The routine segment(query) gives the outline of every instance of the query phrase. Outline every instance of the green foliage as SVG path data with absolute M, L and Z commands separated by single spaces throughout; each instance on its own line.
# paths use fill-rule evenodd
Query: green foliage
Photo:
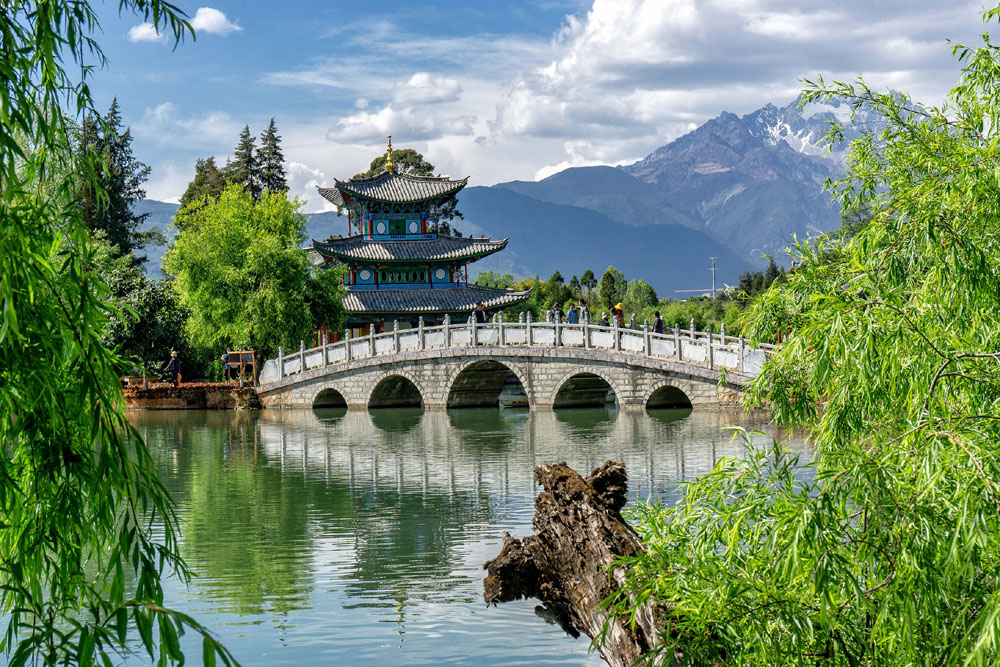
M 102 339 L 107 347 L 114 349 L 134 366 L 151 370 L 160 369 L 171 350 L 179 350 L 188 369 L 193 355 L 187 348 L 184 338 L 185 314 L 178 305 L 176 296 L 165 281 L 151 281 L 130 254 L 123 255 L 99 233 L 92 242 L 91 271 L 102 277 L 120 314 L 110 318 L 105 327 Z M 184 376 L 191 376 L 187 369 Z
M 224 190 L 226 182 L 225 174 L 216 165 L 214 155 L 204 159 L 197 159 L 195 166 L 195 175 L 193 179 L 188 185 L 184 193 L 179 200 L 182 208 L 187 206 L 196 201 L 208 197 L 215 198 Z
M 548 282 L 555 284 L 560 285 L 564 284 L 564 279 L 562 275 L 558 270 L 550 277 Z
M 628 285 L 627 281 L 621 271 L 613 266 L 609 266 L 600 281 L 599 294 L 600 301 L 609 309 L 618 303 L 623 301 Z
M 654 289 L 645 281 L 641 279 L 634 279 L 628 283 L 628 287 L 624 298 L 623 305 L 626 312 L 639 313 L 658 304 L 658 300 Z
M 93 272 L 93 248 L 78 194 L 91 191 L 96 202 L 110 201 L 111 193 L 101 189 L 108 172 L 95 151 L 79 151 L 71 138 L 75 119 L 95 113 L 88 87 L 64 70 L 64 59 L 89 53 L 92 62 L 103 66 L 104 57 L 94 36 L 100 29 L 94 9 L 84 0 L 53 0 L 43 3 L 10 0 L 0 16 L 0 224 L 0 440 L 5 455 L 0 460 L 0 602 L 6 627 L 0 646 L 8 665 L 108 664 L 135 647 L 128 640 L 130 630 L 137 634 L 150 657 L 164 664 L 184 661 L 176 639 L 187 627 L 204 635 L 205 662 L 233 663 L 231 656 L 192 618 L 164 607 L 160 572 L 173 570 L 186 578 L 187 571 L 177 554 L 177 528 L 172 505 L 143 440 L 124 417 L 118 375 L 123 361 L 103 344 L 102 333 L 116 311 L 103 277 Z M 179 39 L 191 30 L 175 6 L 156 0 L 121 0 L 120 7 Z M 91 69 L 81 63 L 83 77 Z
M 512 274 L 501 274 L 497 272 L 489 271 L 480 271 L 475 279 L 473 284 L 478 285 L 501 288 L 513 288 L 515 285 L 515 280 Z
M 580 287 L 586 290 L 589 298 L 591 292 L 597 285 L 597 281 L 592 270 L 588 269 L 582 273 L 580 280 Z
M 260 187 L 274 193 L 286 192 L 288 188 L 286 176 L 283 164 L 284 160 L 280 145 L 280 137 L 277 133 L 274 118 L 271 118 L 267 129 L 262 133 L 260 146 L 256 155 L 256 161 L 259 168 Z
M 833 185 L 846 210 L 871 210 L 871 219 L 833 254 L 824 243 L 797 248 L 802 264 L 783 282 L 776 283 L 747 311 L 747 332 L 760 341 L 788 331 L 786 342 L 751 386 L 749 403 L 769 407 L 779 422 L 806 427 L 817 455 L 803 470 L 775 449 L 750 452 L 746 461 L 725 461 L 710 475 L 688 486 L 684 502 L 672 507 L 644 506 L 638 520 L 649 552 L 629 562 L 630 592 L 638 601 L 652 598 L 668 606 L 671 620 L 663 635 L 667 656 L 676 647 L 691 664 L 986 665 L 1000 661 L 1000 307 L 1000 200 L 997 196 L 1000 124 L 1000 51 L 988 42 L 980 48 L 954 47 L 964 70 L 942 108 L 919 106 L 899 95 L 876 93 L 860 80 L 852 84 L 808 83 L 802 103 L 838 98 L 881 114 L 886 128 L 867 132 L 851 146 L 845 179 Z M 621 596 L 616 602 L 627 612 L 632 602 Z M 985 12 L 990 21 L 1000 16 L 999 8 Z
M 784 275 L 784 269 L 779 269 L 775 263 L 772 256 L 765 271 L 745 272 L 741 274 L 735 296 L 741 305 L 745 305 L 764 292 L 776 281 L 781 279 Z
M 78 179 L 77 184 L 77 195 L 86 224 L 91 230 L 104 232 L 108 240 L 126 254 L 145 245 L 149 235 L 140 231 L 147 214 L 136 215 L 133 211 L 134 204 L 146 197 L 142 184 L 149 178 L 150 168 L 132 155 L 130 128 L 122 129 L 122 121 L 117 100 L 115 98 L 103 119 L 89 113 L 79 132 L 79 142 L 83 150 L 91 152 L 100 165 L 92 179 Z
M 253 348 L 264 358 L 273 356 L 279 346 L 290 348 L 312 338 L 313 327 L 325 323 L 333 329 L 339 328 L 343 318 L 341 299 L 344 290 L 338 283 L 341 274 L 334 271 L 313 270 L 300 246 L 304 236 L 305 222 L 298 200 L 290 201 L 285 194 L 266 191 L 257 199 L 238 184 L 229 184 L 218 199 L 180 210 L 177 215 L 180 231 L 164 260 L 164 270 L 175 277 L 173 284 L 182 304 L 190 313 L 186 326 L 193 343 L 206 349 Z
M 434 165 L 425 160 L 423 155 L 415 150 L 407 148 L 408 149 L 394 149 L 391 154 L 397 173 L 407 173 L 417 176 L 434 176 Z M 383 153 L 373 159 L 368 170 L 355 175 L 355 179 L 375 176 L 386 170 L 387 155 Z

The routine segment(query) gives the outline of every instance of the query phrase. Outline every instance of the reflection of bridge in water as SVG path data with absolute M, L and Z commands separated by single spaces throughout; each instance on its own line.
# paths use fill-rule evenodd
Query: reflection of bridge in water
M 724 427 L 750 423 L 744 414 L 734 411 L 706 411 L 695 421 L 689 420 L 690 410 L 655 411 L 648 415 L 602 409 L 574 410 L 566 419 L 561 413 L 495 410 L 471 410 L 424 412 L 414 408 L 365 412 L 334 409 L 311 413 L 300 411 L 264 411 L 259 422 L 261 452 L 273 463 L 309 474 L 375 489 L 386 487 L 413 492 L 480 495 L 535 494 L 534 467 L 543 462 L 565 460 L 585 473 L 610 458 L 625 463 L 632 488 L 651 493 L 658 478 L 681 480 L 709 472 L 722 455 L 741 455 L 745 448 Z M 568 452 L 566 442 L 581 443 Z
M 759 372 L 769 346 L 751 350 L 744 339 L 676 328 L 667 334 L 655 334 L 647 330 L 577 324 L 519 322 L 505 323 L 499 320 L 491 324 L 451 324 L 379 334 L 298 351 L 266 362 L 260 376 L 259 397 L 266 406 L 411 407 L 431 408 L 496 406 L 508 380 L 519 386 L 528 408 L 599 407 L 610 397 L 623 410 L 684 407 L 735 402 L 741 389 Z

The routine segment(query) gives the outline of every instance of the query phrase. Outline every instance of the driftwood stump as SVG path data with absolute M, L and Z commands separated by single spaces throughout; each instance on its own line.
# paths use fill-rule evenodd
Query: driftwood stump
M 623 585 L 622 571 L 608 569 L 618 556 L 633 555 L 643 548 L 638 536 L 619 514 L 626 501 L 627 479 L 623 464 L 609 461 L 594 469 L 586 479 L 563 463 L 541 465 L 535 469 L 535 478 L 544 488 L 535 501 L 534 534 L 519 540 L 504 532 L 502 549 L 498 556 L 484 565 L 488 573 L 484 583 L 484 598 L 489 604 L 529 597 L 540 599 L 559 619 L 564 629 L 575 637 L 581 632 L 592 638 L 598 636 L 607 620 L 609 627 L 600 650 L 608 664 L 625 666 L 635 664 L 657 642 L 658 611 L 651 607 L 641 609 L 633 629 L 626 618 L 612 617 L 601 605 L 602 600 Z

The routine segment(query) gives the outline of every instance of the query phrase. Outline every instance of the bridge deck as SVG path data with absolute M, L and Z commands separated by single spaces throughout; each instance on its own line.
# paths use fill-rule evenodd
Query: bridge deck
M 278 396 L 304 386 L 318 387 L 323 379 L 352 378 L 350 391 L 363 393 L 367 398 L 344 399 L 354 407 L 367 406 L 371 388 L 395 368 L 406 378 L 405 367 L 421 366 L 427 378 L 409 377 L 422 394 L 434 395 L 438 398 L 423 397 L 424 407 L 442 407 L 449 404 L 448 396 L 459 370 L 478 360 L 493 359 L 507 365 L 523 384 L 533 407 L 552 405 L 554 395 L 545 382 L 565 383 L 561 374 L 579 366 L 579 372 L 595 374 L 606 380 L 620 400 L 627 395 L 629 404 L 648 398 L 636 378 L 625 384 L 614 369 L 705 383 L 724 384 L 736 391 L 757 374 L 771 346 L 749 347 L 744 339 L 676 328 L 663 335 L 647 330 L 577 324 L 519 322 L 510 324 L 498 321 L 488 324 L 462 323 L 393 331 L 318 346 L 268 360 L 261 371 L 259 393 L 266 402 L 284 403 Z M 348 390 L 333 383 L 328 387 L 346 394 Z M 429 386 L 446 383 L 444 390 Z M 306 400 L 301 395 L 293 404 Z M 551 367 L 548 376 L 542 368 Z

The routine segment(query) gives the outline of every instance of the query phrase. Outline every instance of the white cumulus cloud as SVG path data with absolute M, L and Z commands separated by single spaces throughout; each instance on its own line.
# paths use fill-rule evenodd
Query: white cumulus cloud
M 393 135 L 411 141 L 429 140 L 451 135 L 465 136 L 473 134 L 476 117 L 463 115 L 447 117 L 435 112 L 427 112 L 411 108 L 397 108 L 390 104 L 372 112 L 365 110 L 340 118 L 327 134 L 329 140 L 348 143 L 369 143 L 378 142 L 387 135 Z
M 217 9 L 208 7 L 199 7 L 191 21 L 191 25 L 196 33 L 207 33 L 221 35 L 227 35 L 233 32 L 242 30 L 244 28 L 229 20 L 223 12 Z
M 134 43 L 141 42 L 161 42 L 165 40 L 165 36 L 158 32 L 155 26 L 152 23 L 146 22 L 134 26 L 129 30 L 127 36 L 128 40 Z
M 458 101 L 462 87 L 456 79 L 422 72 L 416 72 L 405 82 L 397 84 L 392 88 L 391 97 L 396 104 L 432 104 Z

